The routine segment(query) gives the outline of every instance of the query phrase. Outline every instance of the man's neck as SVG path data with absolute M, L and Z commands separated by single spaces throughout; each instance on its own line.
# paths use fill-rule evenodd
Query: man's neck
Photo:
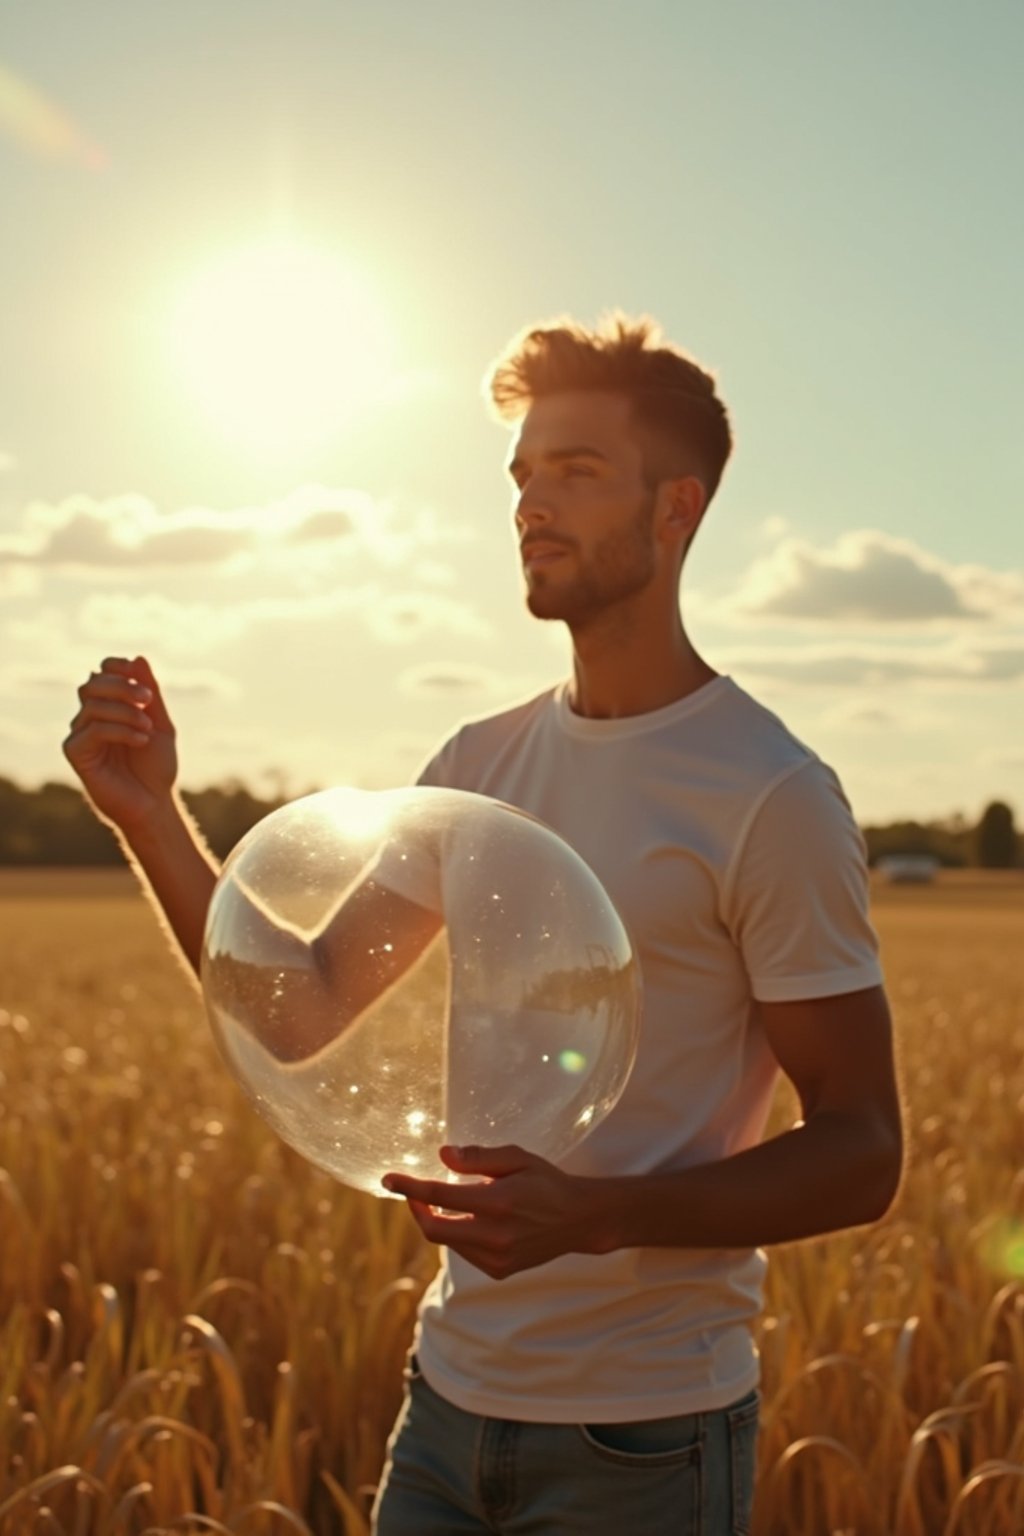
M 573 712 L 586 718 L 613 719 L 650 713 L 692 694 L 719 675 L 695 651 L 679 622 L 667 635 L 573 633 L 573 678 L 568 699 Z

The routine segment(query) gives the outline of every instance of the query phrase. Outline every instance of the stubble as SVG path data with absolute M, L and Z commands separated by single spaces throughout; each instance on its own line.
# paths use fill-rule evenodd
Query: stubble
M 581 559 L 574 545 L 569 558 L 576 562 L 576 571 L 569 577 L 554 569 L 550 573 L 542 567 L 535 571 L 526 595 L 527 606 L 533 616 L 545 620 L 562 620 L 575 630 L 604 621 L 650 584 L 655 572 L 655 557 L 651 534 L 655 498 L 653 490 L 647 495 L 634 517 L 626 526 L 608 533 Z

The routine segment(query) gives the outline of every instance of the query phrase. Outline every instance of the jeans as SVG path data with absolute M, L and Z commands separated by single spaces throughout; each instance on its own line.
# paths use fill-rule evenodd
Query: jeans
M 413 1360 L 407 1372 L 405 1400 L 388 1444 L 388 1455 L 374 1509 L 373 1529 L 377 1536 L 571 1536 L 747 1536 L 750 1528 L 760 1396 L 756 1390 L 723 1409 L 633 1423 L 583 1425 L 529 1423 L 480 1417 L 452 1405 L 429 1388 Z

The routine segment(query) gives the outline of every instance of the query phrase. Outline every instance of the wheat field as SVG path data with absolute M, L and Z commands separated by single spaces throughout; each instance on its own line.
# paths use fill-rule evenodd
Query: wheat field
M 196 993 L 170 955 L 150 912 L 122 872 L 0 872 L 0 1533 L 4 1536 L 140 1536 L 144 1532 L 362 1534 L 401 1387 L 402 1362 L 418 1298 L 436 1263 L 401 1205 L 346 1191 L 281 1145 L 249 1109 L 217 1058 Z M 773 1251 L 761 1337 L 764 1400 L 754 1536 L 1011 1536 L 1024 1530 L 1024 890 L 1021 876 L 946 875 L 934 888 L 877 888 L 874 901 L 895 1017 L 909 1136 L 907 1173 L 894 1211 L 878 1226 Z M 794 1119 L 794 1101 L 781 1089 L 772 1128 Z

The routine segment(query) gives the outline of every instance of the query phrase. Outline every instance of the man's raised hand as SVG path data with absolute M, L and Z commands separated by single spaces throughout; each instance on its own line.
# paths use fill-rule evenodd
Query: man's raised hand
M 125 831 L 145 824 L 170 798 L 177 773 L 175 731 L 149 663 L 143 658 L 107 657 L 78 690 L 80 704 L 62 748 L 98 813 Z

